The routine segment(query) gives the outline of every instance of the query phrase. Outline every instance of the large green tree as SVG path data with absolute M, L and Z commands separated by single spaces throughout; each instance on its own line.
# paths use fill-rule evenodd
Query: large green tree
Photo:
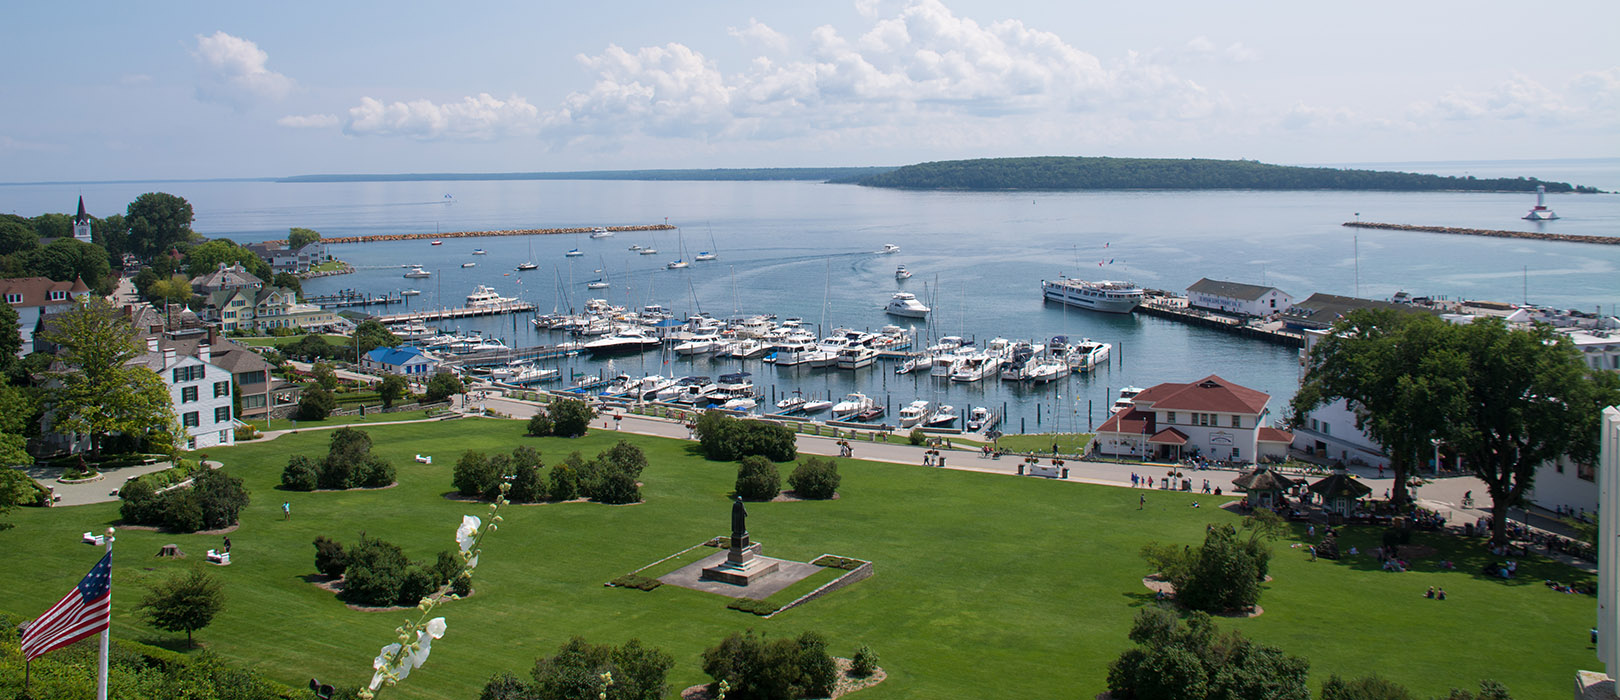
M 31 250 L 38 247 L 38 234 L 34 229 L 24 223 L 7 220 L 0 220 L 0 255 L 11 255 L 17 252 Z
M 321 235 L 317 232 L 307 228 L 294 227 L 289 230 L 288 245 L 289 249 L 296 250 L 321 239 Z
M 400 338 L 388 330 L 384 325 L 373 319 L 366 319 L 357 326 L 355 332 L 357 336 L 358 352 L 363 355 L 381 346 L 386 347 L 396 347 L 402 342 Z
M 0 375 L 9 375 L 18 363 L 18 359 L 23 350 L 19 316 L 14 308 L 9 304 L 0 304 Z
M 115 214 L 107 217 L 92 220 L 92 241 L 105 249 L 113 262 L 119 263 L 124 253 L 130 252 L 129 243 L 129 226 L 124 215 L 120 214 Z
M 71 281 L 76 278 L 81 279 L 99 294 L 110 293 L 113 284 L 109 278 L 110 266 L 107 252 L 99 246 L 70 238 L 59 239 L 44 247 L 22 251 L 12 256 L 6 273 L 15 276 L 44 276 L 56 281 Z
M 158 375 L 147 367 L 129 365 L 140 353 L 133 328 L 101 298 L 92 297 L 59 316 L 45 338 L 63 348 L 62 361 L 72 369 L 57 376 L 58 384 L 50 391 L 49 402 L 54 413 L 53 427 L 58 431 L 70 431 L 90 436 L 92 454 L 99 456 L 103 438 L 112 433 L 148 437 L 159 432 L 175 432 L 177 423 L 167 387 Z
M 137 607 L 151 626 L 170 632 L 185 632 L 187 636 L 187 648 L 193 646 L 193 632 L 207 627 L 223 606 L 224 598 L 222 584 L 198 568 L 194 568 L 183 574 L 155 584 Z
M 268 282 L 272 280 L 273 274 L 268 262 L 251 251 L 228 239 L 213 239 L 191 248 L 186 256 L 186 273 L 193 278 L 216 270 L 221 264 L 228 265 L 239 264 L 248 272 L 263 281 Z
M 1544 325 L 1527 330 L 1511 329 L 1501 319 L 1489 318 L 1456 328 L 1459 346 L 1466 355 L 1466 388 L 1461 414 L 1446 439 L 1461 454 L 1474 473 L 1485 483 L 1492 498 L 1492 542 L 1506 543 L 1507 508 L 1518 504 L 1534 483 L 1535 471 L 1543 464 L 1567 455 L 1578 462 L 1591 463 L 1598 457 L 1598 417 L 1603 407 L 1620 401 L 1615 376 L 1590 370 L 1571 341 Z
M 32 222 L 37 233 L 40 238 L 58 238 L 71 237 L 73 233 L 73 217 L 64 213 L 44 213 L 32 218 Z
M 1333 326 L 1325 338 L 1317 342 L 1310 355 L 1310 367 L 1292 403 L 1295 420 L 1303 420 L 1310 410 L 1339 399 L 1347 399 L 1356 416 L 1356 425 L 1389 454 L 1395 480 L 1393 498 L 1396 503 L 1408 502 L 1407 479 L 1431 447 L 1431 440 L 1443 436 L 1464 407 L 1465 361 L 1452 326 L 1434 316 L 1358 309 Z
M 129 227 L 128 239 L 131 251 L 141 258 L 149 261 L 168 252 L 172 248 L 189 245 L 194 236 L 190 226 L 194 218 L 192 206 L 183 198 L 172 194 L 155 192 L 141 195 L 126 208 L 125 219 Z

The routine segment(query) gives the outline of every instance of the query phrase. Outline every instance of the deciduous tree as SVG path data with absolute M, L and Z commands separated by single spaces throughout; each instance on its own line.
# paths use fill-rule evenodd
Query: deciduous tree
M 47 339 L 63 348 L 62 361 L 74 370 L 57 376 L 58 385 L 49 394 L 54 430 L 75 432 L 91 436 L 91 454 L 99 456 L 103 439 L 113 432 L 146 437 L 160 431 L 179 432 L 167 387 L 155 372 L 145 367 L 127 365 L 139 354 L 134 329 L 100 297 L 92 297 L 59 316 L 55 325 L 47 334 Z
M 150 261 L 166 253 L 172 248 L 190 244 L 194 235 L 191 229 L 193 218 L 193 209 L 185 199 L 168 193 L 147 193 L 141 195 L 126 208 L 125 219 L 129 227 L 129 242 L 131 250 L 140 258 Z
M 170 578 L 153 586 L 137 608 L 152 626 L 165 631 L 187 633 L 187 648 L 193 646 L 193 632 L 207 627 L 223 606 L 224 596 L 221 584 L 199 569 L 193 568 L 184 574 Z
M 228 239 L 219 238 L 211 240 L 191 248 L 186 255 L 186 272 L 191 277 L 198 277 L 217 270 L 221 263 L 228 266 L 239 264 L 249 273 L 265 282 L 271 281 L 273 274 L 268 262 L 251 251 Z
M 392 408 L 395 402 L 407 394 L 407 381 L 403 376 L 395 374 L 387 374 L 378 385 L 378 394 L 385 408 Z
M 289 249 L 296 251 L 296 250 L 321 239 L 321 234 L 316 231 L 307 228 L 293 227 L 289 230 L 288 245 Z

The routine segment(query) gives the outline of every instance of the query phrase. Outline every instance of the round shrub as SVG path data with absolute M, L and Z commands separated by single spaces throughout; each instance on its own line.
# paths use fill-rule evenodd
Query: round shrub
M 527 434 L 531 436 L 541 437 L 553 435 L 554 431 L 553 424 L 549 415 L 543 410 L 537 412 L 529 420 L 527 426 Z
M 551 468 L 547 483 L 548 499 L 552 501 L 564 501 L 576 499 L 580 494 L 579 475 L 573 468 L 566 464 L 559 464 Z
M 241 479 L 230 475 L 221 469 L 205 469 L 194 476 L 190 491 L 195 497 L 201 512 L 203 529 L 219 529 L 235 525 L 241 510 L 249 504 L 249 493 Z
M 915 446 L 921 446 L 927 441 L 927 434 L 919 428 L 913 428 L 909 433 L 907 437 L 909 444 Z
M 313 544 L 316 549 L 315 564 L 316 570 L 323 575 L 335 578 L 343 576 L 348 564 L 348 555 L 341 543 L 324 536 L 317 536 Z
M 120 507 L 120 515 L 123 521 L 130 524 L 155 525 L 162 523 L 163 504 L 150 480 L 137 478 L 126 483 L 119 491 L 119 495 L 122 500 Z
M 594 417 L 595 411 L 584 401 L 573 399 L 558 399 L 549 405 L 548 412 L 551 417 L 554 435 L 565 437 L 575 437 L 583 435 L 587 432 L 590 420 Z
M 315 385 L 309 385 L 303 393 L 298 404 L 296 417 L 298 420 L 313 421 L 326 419 L 336 407 L 336 400 L 330 391 Z
M 852 659 L 850 674 L 855 677 L 862 678 L 871 676 L 878 666 L 878 655 L 868 646 L 863 644 L 857 650 Z
M 427 567 L 419 566 L 412 566 L 406 570 L 401 580 L 396 603 L 402 606 L 414 606 L 434 592 L 437 587 L 433 570 Z
M 391 485 L 395 480 L 396 474 L 394 466 L 377 455 L 367 455 L 356 475 L 359 485 L 370 488 L 381 488 Z
M 490 465 L 489 460 L 483 453 L 476 451 L 466 451 L 453 468 L 453 485 L 461 496 L 468 497 L 477 497 L 482 495 L 485 491 L 497 478 Z
M 284 488 L 296 491 L 312 491 L 317 488 L 319 473 L 319 465 L 307 456 L 296 455 L 290 459 L 281 476 L 281 483 Z
M 622 504 L 635 503 L 641 501 L 641 495 L 635 477 L 625 470 L 617 468 L 611 468 L 606 470 L 595 491 L 592 495 L 592 499 L 599 502 L 609 504 Z
M 741 460 L 735 485 L 736 495 L 744 500 L 767 501 L 776 497 L 780 492 L 781 480 L 774 463 L 762 456 L 749 456 Z
M 841 482 L 835 461 L 828 458 L 810 457 L 799 464 L 789 476 L 788 482 L 797 497 L 809 499 L 828 499 L 834 496 Z

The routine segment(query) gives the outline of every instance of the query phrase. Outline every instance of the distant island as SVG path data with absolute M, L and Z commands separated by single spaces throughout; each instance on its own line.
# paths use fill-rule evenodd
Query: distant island
M 1539 184 L 1550 193 L 1598 193 L 1596 188 L 1525 178 L 1500 178 L 1484 179 L 1399 172 L 1275 165 L 1243 160 L 1118 158 L 1100 157 L 1026 157 L 927 162 L 863 176 L 832 180 L 866 186 L 905 189 L 980 191 L 1036 190 L 1041 191 L 1082 190 L 1333 190 L 1533 192 Z
M 338 174 L 305 175 L 277 178 L 275 182 L 294 183 L 436 181 L 578 180 L 704 181 L 828 181 L 851 182 L 895 169 L 893 165 L 880 167 L 771 168 L 618 170 L 596 171 L 479 173 Z

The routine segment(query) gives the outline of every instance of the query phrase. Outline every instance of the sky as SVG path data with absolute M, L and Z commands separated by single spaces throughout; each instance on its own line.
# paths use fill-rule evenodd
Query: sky
M 934 160 L 1033 155 L 1240 158 L 1290 164 L 1615 157 L 1620 154 L 1620 2 L 1577 0 L 1534 7 L 1520 2 L 1056 2 L 937 0 L 782 3 L 620 1 L 611 3 L 207 2 L 130 3 L 86 1 L 15 3 L 6 10 L 10 32 L 0 51 L 6 75 L 0 86 L 0 182 L 259 177 L 322 173 L 487 172 L 621 169 L 897 165 Z

